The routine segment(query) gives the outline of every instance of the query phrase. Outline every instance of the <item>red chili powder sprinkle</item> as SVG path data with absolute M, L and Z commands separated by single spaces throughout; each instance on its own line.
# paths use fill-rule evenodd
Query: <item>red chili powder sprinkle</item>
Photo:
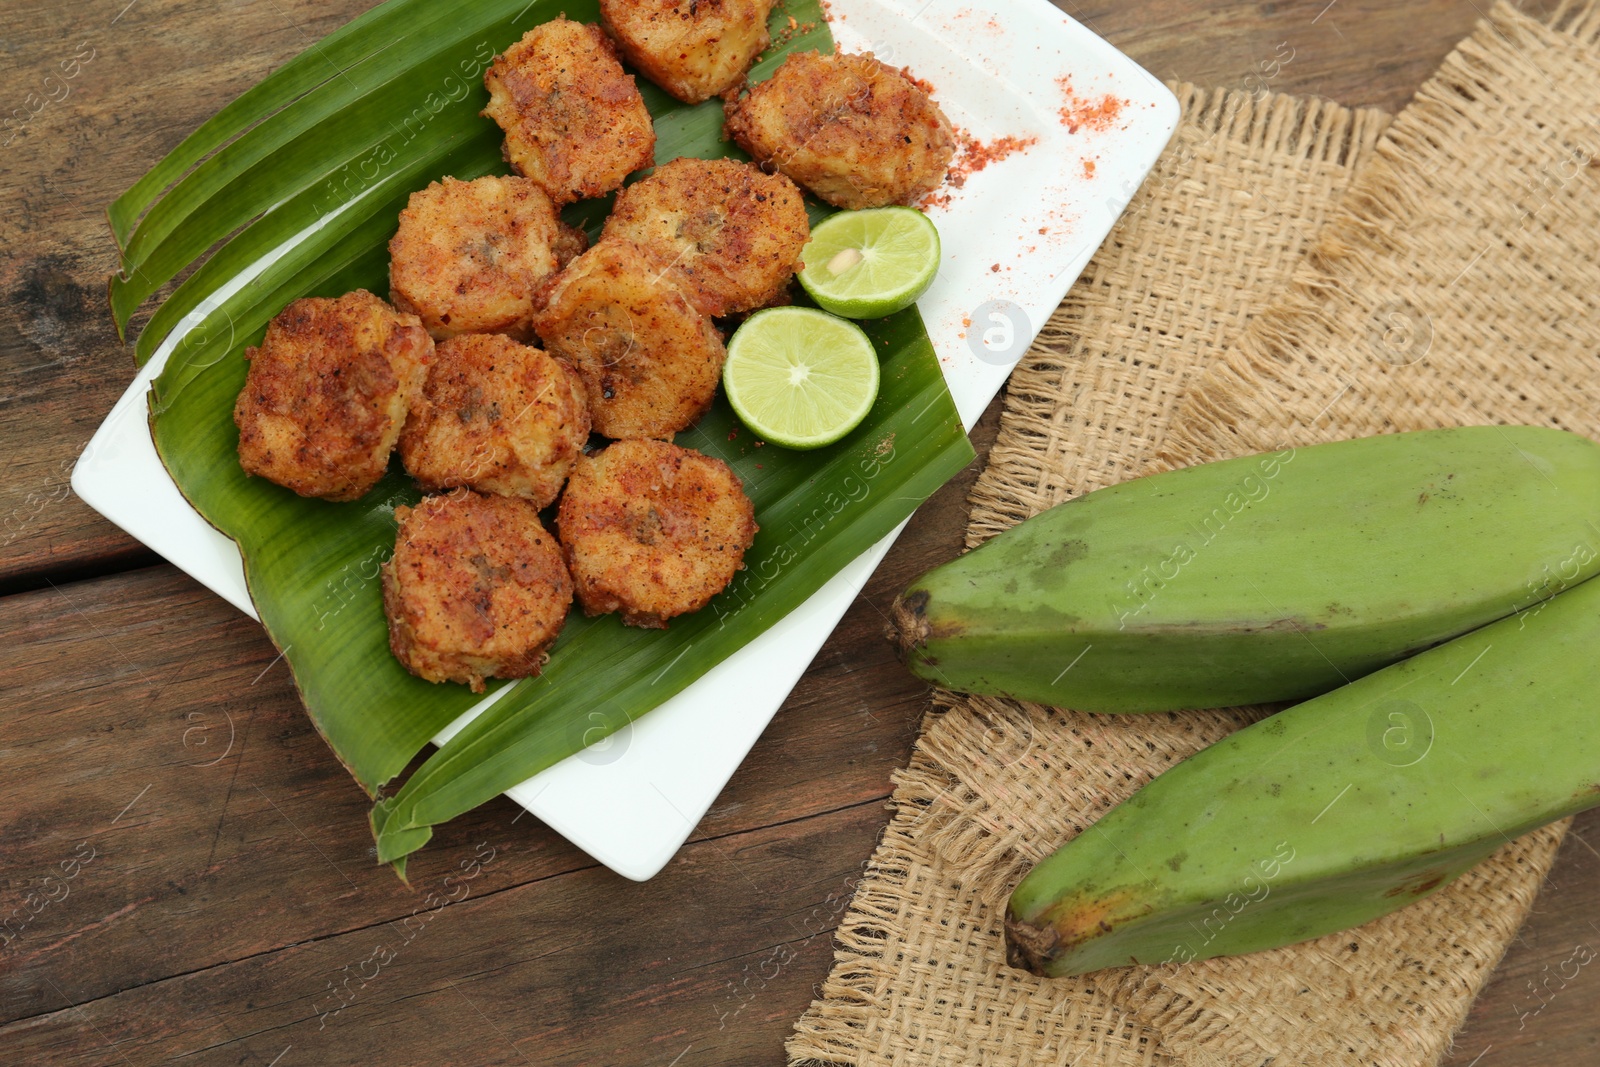
M 990 164 L 1002 161 L 1017 153 L 1025 151 L 1039 142 L 1037 137 L 1020 138 L 1011 135 L 997 138 L 986 144 L 956 127 L 957 151 L 947 174 L 946 188 L 962 189 L 970 176 L 987 168 Z M 926 211 L 936 207 L 947 207 L 952 199 L 948 192 L 938 191 L 928 194 L 917 205 Z
M 935 94 L 935 88 L 931 83 L 914 75 L 909 66 L 900 68 L 900 72 L 904 78 L 923 92 L 931 97 Z
M 985 169 L 991 164 L 1003 161 L 1012 155 L 1024 151 L 1038 143 L 1038 137 L 1018 138 L 1010 135 L 998 138 L 986 144 L 957 129 L 958 148 L 947 181 L 954 188 L 962 188 L 970 176 Z
M 1073 88 L 1070 75 L 1056 79 L 1066 96 L 1067 104 L 1059 111 L 1061 121 L 1072 134 L 1084 127 L 1099 131 L 1107 130 L 1119 116 L 1126 102 L 1110 94 L 1104 94 L 1097 100 L 1091 100 L 1077 95 Z
M 797 36 L 809 34 L 816 29 L 816 23 L 799 23 L 793 16 L 789 16 L 787 27 L 780 30 L 774 39 L 770 48 L 780 48 L 785 46 Z
M 1093 178 L 1096 171 L 1096 165 L 1094 161 L 1090 160 L 1084 160 L 1082 164 L 1085 178 Z
M 974 21 L 983 20 L 978 24 L 996 36 L 1004 33 L 1004 27 L 997 18 L 990 16 L 986 13 L 968 8 L 964 8 L 954 13 L 955 20 L 970 20 Z
M 991 266 L 991 272 L 998 273 L 1001 269 L 1001 265 L 998 263 L 996 263 Z

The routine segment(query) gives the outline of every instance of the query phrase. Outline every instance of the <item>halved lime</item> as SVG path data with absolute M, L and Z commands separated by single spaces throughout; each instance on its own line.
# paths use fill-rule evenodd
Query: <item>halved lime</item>
M 783 307 L 757 312 L 741 325 L 728 344 L 722 379 L 730 403 L 741 420 L 761 439 L 791 449 L 814 449 L 839 441 L 863 421 L 878 394 L 880 375 L 878 355 L 868 336 L 855 324 L 817 309 L 798 307 Z
M 941 244 L 936 226 L 921 212 L 906 206 L 837 212 L 814 228 L 811 240 L 802 253 L 803 266 L 798 280 L 820 307 L 839 315 L 855 319 L 879 318 L 910 307 L 932 284 L 941 262 Z

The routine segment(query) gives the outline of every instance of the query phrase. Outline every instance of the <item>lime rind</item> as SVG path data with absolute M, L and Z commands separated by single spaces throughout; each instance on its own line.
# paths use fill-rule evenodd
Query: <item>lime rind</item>
M 835 213 L 814 228 L 810 242 L 802 252 L 803 269 L 798 276 L 802 286 L 823 309 L 851 319 L 882 318 L 910 306 L 929 288 L 937 275 L 942 253 L 937 227 L 921 212 L 904 206 Z
M 865 333 L 853 323 L 826 312 L 808 308 L 790 307 L 761 311 L 747 319 L 730 341 L 722 378 L 727 398 L 742 422 L 763 441 L 798 450 L 820 448 L 844 438 L 864 420 L 878 395 L 880 374 L 876 349 Z

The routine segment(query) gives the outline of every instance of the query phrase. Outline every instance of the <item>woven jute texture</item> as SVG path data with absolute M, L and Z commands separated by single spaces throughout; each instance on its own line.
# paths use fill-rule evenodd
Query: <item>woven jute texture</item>
M 1247 328 L 1237 345 L 1195 381 L 1160 448 L 1160 465 L 1185 465 L 1292 444 L 1452 425 L 1538 423 L 1600 436 L 1600 4 L 1568 5 L 1544 25 L 1503 4 L 1495 7 L 1396 119 L 1278 299 Z M 1434 1064 L 1526 913 L 1560 842 L 1565 822 L 1509 844 L 1468 876 L 1418 904 L 1349 933 L 1269 953 L 1126 977 L 1122 997 L 1174 1052 L 1211 1053 L 1219 1064 L 1258 1064 L 1275 1055 L 1296 1063 Z
M 1585 125 L 1600 87 L 1600 18 L 1593 6 L 1565 8 L 1543 26 L 1502 5 L 1457 50 L 1397 121 L 1324 103 L 1178 89 L 1185 118 L 1171 149 L 1011 381 L 999 441 L 972 496 L 971 545 L 1073 495 L 1163 467 L 1355 435 L 1460 423 L 1547 423 L 1600 437 L 1600 364 L 1600 200 L 1595 199 L 1600 128 Z M 1005 967 L 1000 922 L 1007 894 L 1028 868 L 1164 769 L 1261 715 L 1250 709 L 1162 716 L 1093 716 L 1001 700 L 938 695 L 908 767 L 896 776 L 893 818 L 841 927 L 835 967 L 788 1044 L 792 1064 L 951 1064 L 1422 1065 L 1435 1064 L 1530 907 L 1562 837 L 1561 825 L 1519 839 L 1436 895 L 1358 930 L 1267 953 L 1182 967 L 1117 969 L 1079 979 L 1040 980 Z
M 1030 866 L 1161 771 L 1254 718 L 1248 712 L 1211 712 L 1137 719 L 1098 717 L 1003 701 L 938 694 L 909 766 L 896 776 L 893 818 L 840 929 L 837 964 L 788 1045 L 791 1061 L 870 1065 L 1091 1064 L 1118 1067 L 1171 1064 L 1157 1034 L 1112 998 L 1128 975 L 1105 982 L 1039 979 L 1004 966 L 1000 921 L 1008 891 Z M 1216 93 L 1178 85 L 1184 118 L 1171 144 L 1101 250 L 1011 377 L 999 437 L 974 493 L 969 540 L 973 544 L 1075 494 L 1136 476 L 1148 467 L 1190 378 L 1220 359 L 1251 317 L 1283 285 L 1388 121 L 1386 115 L 1280 96 Z

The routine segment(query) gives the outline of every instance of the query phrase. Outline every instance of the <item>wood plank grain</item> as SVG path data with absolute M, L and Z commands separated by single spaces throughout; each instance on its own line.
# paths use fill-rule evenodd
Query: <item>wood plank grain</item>
M 1531 1063 L 1549 1067 L 1576 1067 L 1600 1062 L 1600 1027 L 1595 1020 L 1600 1001 L 1600 910 L 1596 908 L 1600 873 L 1600 812 L 1600 808 L 1580 815 L 1562 848 L 1557 864 L 1536 901 L 1532 915 L 1515 940 L 1458 1035 L 1445 1067 L 1522 1067 Z
M 0 592 L 38 586 L 44 575 L 81 575 L 150 562 L 147 553 L 71 495 L 66 480 L 72 464 L 133 373 L 130 359 L 115 337 L 104 302 L 104 282 L 117 263 L 102 208 L 213 111 L 290 57 L 370 5 L 366 0 L 297 0 L 217 8 L 190 0 L 119 0 L 57 4 L 24 0 L 7 7 L 7 63 L 0 71 L 0 117 L 19 107 L 27 122 L 0 135 L 11 139 L 0 175 L 0 245 L 16 251 L 0 263 L 0 439 L 10 447 L 10 477 L 0 484 Z M 1162 77 L 1330 96 L 1349 104 L 1399 108 L 1480 14 L 1475 0 L 1432 0 L 1400 6 L 1365 0 L 1206 4 L 1195 0 L 1154 0 L 1133 4 L 1056 0 L 1065 9 Z M 63 80 L 61 67 L 85 47 L 94 53 L 75 77 Z
M 1134 5 L 1102 0 L 1054 0 L 1055 5 L 1101 34 L 1159 78 L 1187 80 L 1204 86 L 1235 87 L 1324 96 L 1351 107 L 1378 107 L 1397 112 L 1490 7 L 1488 0 L 1416 0 L 1398 5 L 1375 0 L 1289 0 L 1285 2 L 1200 4 L 1181 0 L 1148 0 Z M 1533 14 L 1555 9 L 1554 0 L 1535 0 L 1519 5 Z
M 857 719 L 852 701 L 817 697 L 800 716 L 792 703 L 730 786 L 713 820 L 658 880 L 639 886 L 611 876 L 501 800 L 446 828 L 414 866 L 414 895 L 372 867 L 360 799 L 304 720 L 271 651 L 254 627 L 167 567 L 0 601 L 0 630 L 18 638 L 0 660 L 0 685 L 24 698 L 0 735 L 4 765 L 22 770 L 1 795 L 0 864 L 7 904 L 36 891 L 46 902 L 1 958 L 7 1025 L 0 1028 L 0 1062 L 106 1064 L 196 1057 L 199 1063 L 310 1063 L 343 1063 L 378 1055 L 436 1064 L 644 1062 L 694 1064 L 779 1063 L 782 1037 L 828 966 L 830 935 L 883 820 L 881 771 L 856 764 L 869 743 L 899 749 L 918 709 L 874 706 L 878 730 Z M 1570 927 L 1585 919 L 1597 861 L 1567 849 L 1554 880 L 1572 899 L 1547 933 L 1547 907 L 1523 935 L 1536 948 L 1502 980 L 1515 987 L 1566 957 Z M 1559 1035 L 1574 1042 L 1573 1056 L 1541 1063 L 1587 1064 L 1584 1027 L 1557 1030 L 1590 1014 L 1594 987 L 1571 982 L 1538 1020 L 1547 1043 Z M 793 750 L 852 749 L 830 776 L 786 775 Z M 840 664 L 871 635 L 871 626 L 838 634 Z M 805 818 L 853 789 L 874 799 Z M 772 806 L 792 820 L 771 826 Z M 1504 1063 L 1528 1063 L 1513 1047 Z
M 0 134 L 5 161 L 0 167 L 0 246 L 8 251 L 0 260 L 0 439 L 7 449 L 7 477 L 0 485 L 0 591 L 37 586 L 42 579 L 150 563 L 150 554 L 72 495 L 67 483 L 72 465 L 134 373 L 131 354 L 118 342 L 105 299 L 107 278 L 117 267 L 117 252 L 104 218 L 104 207 L 222 104 L 368 6 L 367 0 L 291 0 L 220 6 L 193 0 L 99 0 L 67 4 L 10 0 L 4 14 L 6 61 L 0 68 Z
M 804 1009 L 831 955 L 830 931 L 843 911 L 882 818 L 877 804 L 871 804 L 688 846 L 654 881 L 642 886 L 594 869 L 505 888 L 492 887 L 509 859 L 496 848 L 517 831 L 493 827 L 448 884 L 435 875 L 415 881 L 426 896 L 416 914 L 157 981 L 95 1000 L 70 973 L 49 979 L 45 1014 L 0 1028 L 6 1062 L 69 1065 L 165 1062 L 323 1064 L 393 1061 L 416 1064 L 730 1064 L 778 1061 L 786 1023 Z M 298 861 L 315 866 L 319 857 L 302 845 Z M 189 925 L 190 937 L 213 933 L 203 921 Z
M 10 713 L 0 725 L 0 920 L 19 907 L 0 961 L 0 1062 L 142 1063 L 186 1051 L 206 1062 L 327 1063 L 383 1058 L 426 1063 L 612 1062 L 779 1063 L 783 1036 L 827 968 L 829 930 L 879 827 L 889 771 L 903 762 L 926 699 L 878 640 L 878 609 L 917 572 L 955 553 L 964 521 L 963 488 L 953 486 L 923 510 L 668 872 L 642 888 L 614 877 L 503 799 L 447 826 L 414 866 L 416 896 L 371 865 L 363 800 L 306 722 L 271 648 L 252 625 L 166 567 L 53 589 L 46 581 L 149 558 L 64 491 L 69 465 L 133 372 L 103 309 L 103 282 L 115 259 L 99 210 L 215 108 L 368 4 L 295 0 L 218 7 L 193 0 L 51 4 L 26 0 L 7 5 L 0 113 L 48 90 L 44 78 L 86 41 L 96 56 L 8 147 L 0 176 L 0 241 L 0 432 L 11 476 L 0 488 L 0 589 L 43 585 L 40 593 L 0 599 L 0 675 Z M 1161 77 L 1327 95 L 1349 104 L 1399 108 L 1481 13 L 1474 1 L 1253 3 L 1156 0 L 1127 4 L 1058 2 Z M 1585 816 L 1547 891 L 1458 1042 L 1452 1065 L 1592 1064 L 1599 981 L 1573 951 L 1597 944 L 1592 915 L 1600 816 Z M 433 933 L 388 945 L 423 894 L 460 895 Z M 361 992 L 323 1026 L 338 985 Z M 362 988 L 380 943 L 400 951 Z M 486 845 L 496 858 L 464 884 Z
M 0 683 L 14 712 L 0 727 L 0 921 L 15 939 L 0 950 L 0 1022 L 37 1015 L 54 1007 L 52 983 L 73 983 L 81 999 L 277 949 L 285 943 L 331 936 L 406 914 L 415 897 L 374 861 L 365 799 L 309 724 L 284 667 L 260 628 L 171 567 L 164 566 L 0 599 Z M 923 685 L 893 661 L 880 609 L 918 573 L 957 552 L 974 464 L 921 510 L 693 837 L 702 841 L 886 798 L 891 771 L 905 761 L 927 698 Z M 443 828 L 411 869 L 415 885 L 435 883 L 492 831 L 502 853 L 490 890 L 590 867 L 593 861 L 502 798 Z M 975 435 L 986 449 L 997 423 L 993 411 Z

